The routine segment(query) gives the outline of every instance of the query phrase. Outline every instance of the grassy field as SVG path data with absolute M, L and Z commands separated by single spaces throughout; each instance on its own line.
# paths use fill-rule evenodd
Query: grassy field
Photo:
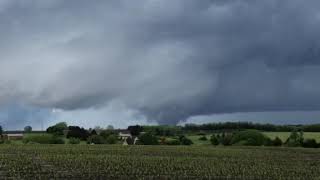
M 288 148 L 239 147 L 217 148 L 206 146 L 130 146 L 86 145 L 0 145 L 0 176 L 4 179 L 224 179 L 319 179 L 320 175 L 320 150 L 316 149 Z
M 276 138 L 274 137 L 279 137 L 284 143 L 290 135 L 290 132 L 263 132 L 266 136 L 272 139 Z M 193 141 L 194 145 L 210 145 L 210 135 L 206 135 L 208 141 L 202 141 L 198 139 L 203 136 L 201 135 L 188 135 L 187 137 Z M 320 132 L 304 132 L 304 138 L 307 139 L 307 138 L 316 139 L 317 142 L 320 142 Z
M 196 145 L 211 145 L 210 140 L 211 135 L 210 137 L 210 135 L 206 135 L 206 136 L 208 140 L 206 141 L 199 140 L 200 137 L 201 139 L 202 135 L 188 135 L 190 136 L 186 136 L 190 139 L 191 139 L 195 146 Z

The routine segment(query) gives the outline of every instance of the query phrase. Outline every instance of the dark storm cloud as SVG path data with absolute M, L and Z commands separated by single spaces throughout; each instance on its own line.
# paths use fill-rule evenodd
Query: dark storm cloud
M 175 123 L 193 116 L 220 113 L 278 111 L 305 110 L 320 110 L 320 86 L 319 82 L 320 66 L 320 2 L 313 0 L 308 1 L 296 0 L 264 0 L 260 1 L 246 0 L 193 0 L 89 1 L 49 1 L 32 0 L 27 2 L 16 0 L 0 2 L 0 54 L 0 103 L 5 104 L 12 99 L 34 106 L 67 110 L 73 110 L 106 107 L 113 101 L 122 102 L 129 109 L 138 110 L 151 120 L 156 120 L 161 123 Z

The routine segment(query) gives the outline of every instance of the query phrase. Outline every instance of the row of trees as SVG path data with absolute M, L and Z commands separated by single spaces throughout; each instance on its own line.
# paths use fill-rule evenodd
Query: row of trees
M 259 130 L 271 130 L 276 131 L 281 129 L 284 131 L 294 127 L 288 126 L 279 126 L 267 124 L 256 124 L 245 122 L 231 123 L 217 123 L 198 125 L 186 125 L 185 127 L 177 126 L 129 126 L 128 129 L 133 137 L 127 139 L 128 144 L 136 143 L 136 137 L 139 138 L 138 144 L 151 145 L 155 145 L 159 144 L 164 145 L 190 145 L 194 143 L 188 138 L 184 134 L 191 131 L 204 135 L 198 140 L 208 141 L 207 136 L 208 131 L 212 131 L 213 135 L 211 136 L 210 140 L 213 145 L 246 145 L 259 146 L 263 145 L 268 146 L 280 146 L 282 145 L 294 147 L 318 147 L 320 146 L 315 139 L 304 139 L 302 129 L 306 129 L 309 131 L 316 131 L 318 126 L 316 125 L 300 126 L 292 130 L 290 137 L 284 142 L 279 138 L 271 139 L 262 134 Z M 114 131 L 112 125 L 105 129 L 98 127 L 91 129 L 87 129 L 77 126 L 68 126 L 66 122 L 61 122 L 47 128 L 48 135 L 43 135 L 42 137 L 30 136 L 24 139 L 26 144 L 34 142 L 39 143 L 63 144 L 65 138 L 69 138 L 69 143 L 73 144 L 77 144 L 81 141 L 87 141 L 87 143 L 102 144 L 115 144 L 120 140 L 118 132 Z M 25 132 L 32 132 L 32 127 L 26 126 Z M 0 136 L 3 131 L 0 125 Z
M 32 127 L 31 126 L 27 126 L 24 128 L 24 132 L 28 132 L 26 133 L 32 132 Z M 3 129 L 1 125 L 0 128 L 0 135 L 3 135 Z
M 263 124 L 248 122 L 226 122 L 224 123 L 213 123 L 197 125 L 198 124 L 186 124 L 183 128 L 182 126 L 182 130 L 187 131 L 216 131 L 235 130 L 239 130 L 252 129 L 264 131 L 288 132 L 290 132 L 296 130 L 296 129 L 301 130 L 305 132 L 320 132 L 320 124 L 306 125 L 281 125 L 267 124 Z
M 143 133 L 138 136 L 139 141 L 135 144 L 138 145 L 192 145 L 193 143 L 190 139 L 183 135 L 179 136 L 180 137 L 170 138 L 171 139 L 162 136 L 162 137 L 157 136 L 155 135 L 151 132 L 146 132 L 148 133 Z M 134 144 L 134 138 L 130 138 L 126 139 L 127 143 L 130 145 Z
M 130 126 L 127 128 L 133 136 L 139 136 L 141 132 L 148 132 L 156 136 L 178 136 L 183 135 L 183 131 L 181 126 L 160 125 L 154 126 L 145 126 L 133 125 L 135 126 Z
M 130 132 L 132 136 L 137 136 L 139 140 L 137 144 L 146 145 L 190 145 L 194 143 L 190 140 L 190 139 L 183 135 L 181 128 L 182 127 L 176 126 L 169 126 L 165 125 L 155 126 L 142 126 L 137 125 L 133 126 L 129 126 L 128 129 Z M 134 137 L 132 138 L 128 138 L 127 141 L 128 144 L 133 144 L 134 140 Z M 170 138 L 165 138 L 167 137 L 172 137 Z M 145 132 L 143 133 L 140 132 Z
M 158 126 L 142 126 L 142 131 L 146 132 L 150 132 L 158 136 L 178 136 L 183 134 L 182 128 L 179 126 L 160 125 L 156 125 Z
M 305 139 L 303 135 L 303 131 L 299 130 L 296 130 L 292 131 L 288 139 L 284 142 L 278 137 L 274 138 L 276 139 L 271 139 L 260 132 L 256 130 L 248 130 L 244 131 L 240 131 L 233 133 L 229 133 L 213 134 L 210 139 L 211 143 L 211 144 L 216 146 L 221 144 L 222 145 L 226 146 L 233 145 L 256 146 L 278 146 L 299 147 L 314 148 L 318 148 L 320 147 L 320 143 L 318 144 L 315 139 Z M 202 137 L 198 140 L 207 140 L 206 138 Z
M 92 144 L 113 144 L 117 143 L 118 139 L 118 134 L 112 129 L 114 128 L 110 126 L 109 125 L 107 129 L 105 129 L 98 127 L 94 129 L 88 129 L 88 130 L 82 127 L 76 126 L 69 126 L 64 122 L 60 122 L 55 125 L 48 128 L 47 129 L 47 133 L 51 134 L 55 136 L 65 136 L 69 139 L 69 143 L 73 144 L 77 144 L 81 141 L 87 141 L 87 143 Z

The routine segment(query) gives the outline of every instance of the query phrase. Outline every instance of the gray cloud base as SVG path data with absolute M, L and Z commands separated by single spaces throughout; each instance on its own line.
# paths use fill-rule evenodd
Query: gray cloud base
M 0 103 L 3 105 L 17 102 L 42 108 L 56 108 L 66 110 L 73 110 L 105 107 L 113 101 L 122 102 L 126 107 L 139 111 L 150 120 L 173 124 L 192 116 L 222 113 L 308 110 L 320 110 L 320 87 L 318 78 L 320 74 L 320 36 L 320 14 L 318 10 L 320 2 L 313 0 L 308 1 L 296 0 L 231 1 L 211 0 L 185 0 L 97 1 L 50 1 L 31 0 L 27 2 L 15 0 L 0 1 Z

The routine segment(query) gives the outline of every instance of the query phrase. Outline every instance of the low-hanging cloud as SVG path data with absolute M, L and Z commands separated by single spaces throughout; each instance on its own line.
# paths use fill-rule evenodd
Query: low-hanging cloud
M 139 112 L 150 120 L 155 120 L 160 123 L 175 123 L 193 116 L 216 114 L 220 113 L 310 110 L 320 110 L 320 86 L 319 82 L 320 70 L 320 14 L 319 10 L 320 2 L 316 0 L 261 0 L 149 0 L 131 1 L 127 0 L 85 1 L 32 0 L 28 1 L 12 0 L 0 0 L 0 105 L 18 102 L 35 107 L 77 111 L 82 110 L 107 107 L 114 101 L 123 103 L 127 108 Z

